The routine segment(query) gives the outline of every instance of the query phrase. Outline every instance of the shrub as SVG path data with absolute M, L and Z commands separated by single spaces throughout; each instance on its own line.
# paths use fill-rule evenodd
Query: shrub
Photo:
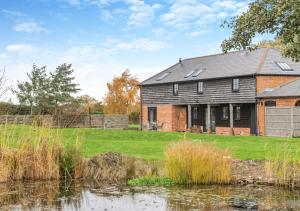
M 129 186 L 163 186 L 167 187 L 171 186 L 175 184 L 173 180 L 168 177 L 163 177 L 151 176 L 147 176 L 145 177 L 141 177 L 129 180 L 128 183 Z
M 214 144 L 210 143 L 203 143 L 187 141 L 183 141 L 170 146 L 166 149 L 166 164 L 168 176 L 177 183 L 182 184 L 224 184 L 230 182 L 231 172 L 231 168 L 230 153 L 226 150 L 217 149 Z

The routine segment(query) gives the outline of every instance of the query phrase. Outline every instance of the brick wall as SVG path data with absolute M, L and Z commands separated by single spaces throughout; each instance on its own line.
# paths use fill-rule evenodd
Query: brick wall
M 299 77 L 297 76 L 256 76 L 256 87 L 257 93 L 259 93 L 263 91 L 267 88 L 275 88 L 279 86 L 295 79 Z M 259 134 L 260 135 L 264 135 L 265 133 L 265 112 L 264 101 L 266 100 L 260 100 L 258 101 L 257 110 L 257 126 Z M 276 102 L 277 106 L 281 107 L 286 106 L 294 106 L 295 102 L 293 99 L 289 99 L 284 98 L 280 99 L 276 99 Z
M 234 135 L 250 136 L 250 128 L 233 128 L 233 131 Z M 216 127 L 216 134 L 221 135 L 232 135 L 232 131 L 230 127 Z
M 259 93 L 263 91 L 267 88 L 274 88 L 286 83 L 295 79 L 299 77 L 300 76 L 256 76 L 256 87 L 257 93 Z
M 258 127 L 259 135 L 265 135 L 265 105 L 264 107 L 265 101 L 272 100 L 276 101 L 276 107 L 294 107 L 296 102 L 300 100 L 300 97 L 289 97 L 291 98 L 286 98 L 268 99 L 259 99 L 258 102 L 257 111 L 258 119 L 257 117 L 258 123 Z
M 160 104 L 158 105 L 157 106 L 157 124 L 160 125 L 164 124 L 163 125 L 162 131 L 170 132 L 171 131 L 185 131 L 186 129 L 186 117 L 187 119 L 186 107 L 180 106 L 176 106 L 169 104 Z M 148 124 L 148 106 L 144 105 L 142 107 L 142 120 L 143 128 L 146 129 L 148 128 L 144 127 Z
M 39 116 L 21 115 L 0 115 L 0 124 L 25 124 L 30 125 L 36 122 L 46 124 L 52 127 L 56 127 L 81 128 L 90 128 L 88 127 L 97 128 L 128 128 L 128 115 L 93 115 L 67 116 L 63 116 L 59 117 L 48 115 Z
M 174 127 L 175 111 L 175 106 L 174 106 L 170 104 L 163 104 L 157 106 L 157 122 L 158 124 L 162 124 L 163 122 L 163 126 L 162 131 L 174 131 Z

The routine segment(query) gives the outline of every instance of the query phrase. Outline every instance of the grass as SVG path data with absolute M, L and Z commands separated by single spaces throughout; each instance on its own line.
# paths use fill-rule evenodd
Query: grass
M 168 187 L 173 185 L 176 183 L 173 180 L 168 177 L 163 177 L 151 176 L 147 176 L 145 177 L 141 177 L 129 180 L 128 183 L 129 186 L 161 186 Z
M 214 144 L 210 143 L 204 143 L 188 141 L 183 141 L 170 146 L 166 149 L 166 166 L 169 177 L 174 181 L 179 184 L 228 184 L 230 180 L 231 176 L 231 157 L 230 153 L 226 150 L 216 148 Z
M 58 179 L 66 177 L 73 177 L 76 156 L 80 154 L 75 145 L 67 147 L 66 148 L 62 142 L 61 130 L 55 130 L 48 127 L 18 126 L 14 125 L 0 125 L 0 182 L 15 180 L 45 180 Z
M 294 152 L 294 149 L 292 149 L 288 146 L 284 146 L 277 154 L 276 156 L 270 159 L 267 158 L 265 162 L 265 166 L 267 174 L 270 180 L 274 180 L 275 184 L 278 185 L 287 186 L 291 188 L 293 188 L 297 186 L 299 189 L 300 185 L 300 155 L 299 151 Z
M 70 146 L 74 145 L 80 139 L 81 154 L 86 157 L 90 157 L 102 153 L 112 151 L 138 157 L 149 160 L 164 160 L 165 158 L 164 152 L 169 145 L 184 139 L 184 135 L 184 133 L 176 132 L 154 132 L 127 130 L 118 130 L 86 129 L 61 129 L 60 131 L 62 135 L 62 143 L 66 146 Z M 229 148 L 234 158 L 245 160 L 264 160 L 267 153 L 269 158 L 275 158 L 278 153 L 277 149 L 281 149 L 287 145 L 292 149 L 292 154 L 298 149 L 300 149 L 300 138 L 285 138 L 246 136 L 226 136 L 202 134 L 190 133 L 186 133 L 185 139 L 204 142 L 214 142 L 218 148 L 224 149 Z M 29 126 L 17 125 L 19 126 L 11 125 L 7 127 L 13 131 L 9 133 L 16 142 L 20 135 L 28 130 Z M 11 141 L 10 145 L 15 145 L 15 142 Z

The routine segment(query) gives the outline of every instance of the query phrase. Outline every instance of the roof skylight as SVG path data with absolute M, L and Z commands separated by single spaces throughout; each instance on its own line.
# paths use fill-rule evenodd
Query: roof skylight
M 277 65 L 284 71 L 293 71 L 293 70 L 287 63 L 283 62 L 276 62 Z
M 188 73 L 188 74 L 183 77 L 186 78 L 187 78 L 191 76 L 195 71 L 194 70 Z
M 166 72 L 168 73 L 165 73 L 158 78 L 157 77 L 157 81 L 160 81 L 168 76 L 171 72 Z
M 199 74 L 203 72 L 203 69 L 200 69 L 198 70 L 194 73 L 192 77 L 196 77 L 200 75 Z

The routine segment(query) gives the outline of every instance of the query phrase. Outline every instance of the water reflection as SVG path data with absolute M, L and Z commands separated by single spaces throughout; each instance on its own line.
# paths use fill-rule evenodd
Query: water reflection
M 1 210 L 152 210 L 243 210 L 249 208 L 263 210 L 300 210 L 300 191 L 291 191 L 281 188 L 267 187 L 261 186 L 257 187 L 251 186 L 238 187 L 228 186 L 209 186 L 160 188 L 151 187 L 143 188 L 136 188 L 132 189 L 127 187 L 109 186 L 102 185 L 95 183 L 71 182 L 66 183 L 57 181 L 55 182 L 36 182 L 5 184 L 0 184 L 0 206 Z

